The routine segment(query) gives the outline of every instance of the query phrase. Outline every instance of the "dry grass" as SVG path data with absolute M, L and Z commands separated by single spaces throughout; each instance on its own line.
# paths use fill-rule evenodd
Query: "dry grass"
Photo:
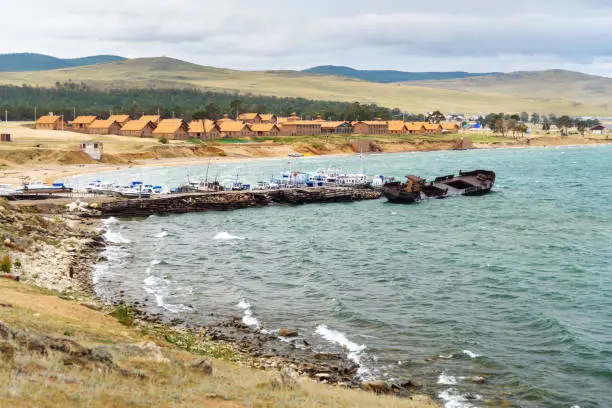
M 528 78 L 524 86 L 506 79 L 490 82 L 485 86 L 472 86 L 470 82 L 453 81 L 445 88 L 444 82 L 380 84 L 339 77 L 318 75 L 289 71 L 238 71 L 200 66 L 166 58 L 146 58 L 93 66 L 38 72 L 3 73 L 0 84 L 53 86 L 57 80 L 64 82 L 70 79 L 75 82 L 84 82 L 101 87 L 148 88 L 189 88 L 198 87 L 209 90 L 246 93 L 339 101 L 357 101 L 391 107 L 397 107 L 415 112 L 424 112 L 436 109 L 473 114 L 487 112 L 518 112 L 522 111 L 580 115 L 609 115 L 610 109 L 597 93 L 598 89 L 606 88 L 605 79 L 589 79 L 588 88 L 571 85 L 571 78 L 559 80 L 544 88 L 532 86 L 528 84 L 547 84 L 546 78 L 533 81 Z M 516 88 L 525 92 L 511 91 Z
M 334 388 L 304 380 L 297 389 L 276 389 L 270 384 L 273 373 L 253 370 L 222 360 L 212 359 L 214 374 L 207 376 L 189 367 L 201 357 L 178 349 L 160 339 L 144 334 L 140 329 L 123 326 L 115 319 L 72 302 L 61 299 L 51 293 L 7 280 L 0 280 L 0 303 L 13 305 L 10 307 L 0 306 L 1 319 L 11 327 L 63 338 L 69 338 L 87 347 L 104 347 L 112 351 L 114 362 L 123 369 L 144 374 L 145 378 L 122 374 L 115 370 L 97 366 L 65 365 L 62 353 L 50 352 L 46 357 L 19 349 L 13 363 L 0 365 L 0 406 L 27 407 L 89 406 L 94 407 L 154 406 L 159 407 L 329 407 L 434 407 L 427 397 L 417 397 L 413 400 L 402 400 L 389 397 L 381 397 L 359 391 Z M 153 340 L 168 358 L 161 361 L 146 357 L 136 357 L 123 351 L 127 346 Z

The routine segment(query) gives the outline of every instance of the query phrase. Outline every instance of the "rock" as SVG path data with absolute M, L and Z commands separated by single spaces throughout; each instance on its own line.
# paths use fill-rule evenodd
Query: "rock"
M 30 351 L 36 352 L 46 356 L 47 352 L 47 348 L 44 340 L 34 336 L 29 336 L 25 333 L 21 332 L 22 333 L 15 333 L 14 337 L 19 344 L 26 347 Z
M 276 373 L 270 380 L 270 384 L 273 389 L 279 389 L 292 390 L 296 389 L 300 387 L 297 377 L 291 368 L 283 368 L 280 372 Z
M 278 331 L 278 335 L 282 337 L 297 337 L 298 335 L 298 333 L 299 332 L 282 328 Z
M 481 376 L 473 376 L 472 378 L 471 376 L 471 381 L 474 383 L 480 384 L 484 384 L 486 382 L 486 378 Z
M 14 358 L 14 347 L 9 343 L 5 341 L 1 342 L 0 343 L 0 358 L 4 363 L 9 364 L 13 362 Z
M 105 364 L 105 365 L 114 366 L 112 355 L 105 349 L 101 347 L 97 347 L 89 350 L 88 354 L 87 359 L 92 362 L 97 362 Z
M 197 370 L 203 374 L 208 376 L 212 376 L 213 374 L 213 367 L 211 363 L 207 360 L 203 359 L 196 363 L 191 366 L 192 368 Z
M 89 309 L 96 311 L 101 311 L 102 309 L 102 307 L 101 306 L 94 303 L 88 302 L 86 303 L 81 303 L 81 306 L 83 306 Z
M 389 385 L 383 381 L 374 381 L 370 382 L 365 382 L 362 384 L 362 388 L 366 391 L 378 394 L 387 394 L 391 392 Z
M 8 336 L 12 336 L 12 331 L 4 322 L 0 321 L 0 338 L 7 339 L 10 337 Z

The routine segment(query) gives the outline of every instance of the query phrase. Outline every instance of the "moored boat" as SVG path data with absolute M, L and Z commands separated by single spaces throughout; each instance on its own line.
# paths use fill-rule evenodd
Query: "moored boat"
M 48 195 L 60 193 L 70 193 L 74 190 L 72 188 L 68 187 L 63 183 L 55 183 L 52 185 L 48 185 L 38 181 L 28 184 L 24 184 L 22 188 L 16 191 L 18 194 L 29 195 Z

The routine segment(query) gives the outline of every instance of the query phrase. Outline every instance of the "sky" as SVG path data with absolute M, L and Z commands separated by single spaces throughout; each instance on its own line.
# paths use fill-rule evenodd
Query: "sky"
M 311 0 L 298 2 L 286 0 L 172 0 L 158 3 L 150 0 L 53 0 L 20 0 L 3 2 L 0 53 L 35 52 L 66 58 L 98 54 L 113 54 L 130 58 L 168 56 L 204 65 L 247 70 L 274 69 L 302 69 L 318 65 L 343 65 L 363 69 L 394 69 L 408 71 L 448 71 L 463 70 L 473 72 L 567 69 L 612 77 L 612 0 L 518 0 L 500 2 L 489 0 L 428 0 L 424 1 L 376 0 Z

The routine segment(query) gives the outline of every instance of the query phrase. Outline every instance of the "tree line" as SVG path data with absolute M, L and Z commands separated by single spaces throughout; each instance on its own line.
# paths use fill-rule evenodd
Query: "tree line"
M 536 125 L 541 125 L 543 130 L 547 131 L 550 130 L 552 125 L 556 126 L 562 135 L 567 135 L 570 128 L 576 128 L 580 134 L 584 134 L 587 129 L 600 124 L 599 119 L 587 118 L 571 117 L 567 115 L 557 117 L 555 114 L 543 115 L 536 113 L 529 115 L 526 111 L 519 114 L 514 114 L 494 113 L 479 117 L 478 122 L 482 125 L 489 128 L 495 132 L 504 135 L 511 133 L 514 137 L 517 134 L 525 134 L 529 128 L 527 124 Z

